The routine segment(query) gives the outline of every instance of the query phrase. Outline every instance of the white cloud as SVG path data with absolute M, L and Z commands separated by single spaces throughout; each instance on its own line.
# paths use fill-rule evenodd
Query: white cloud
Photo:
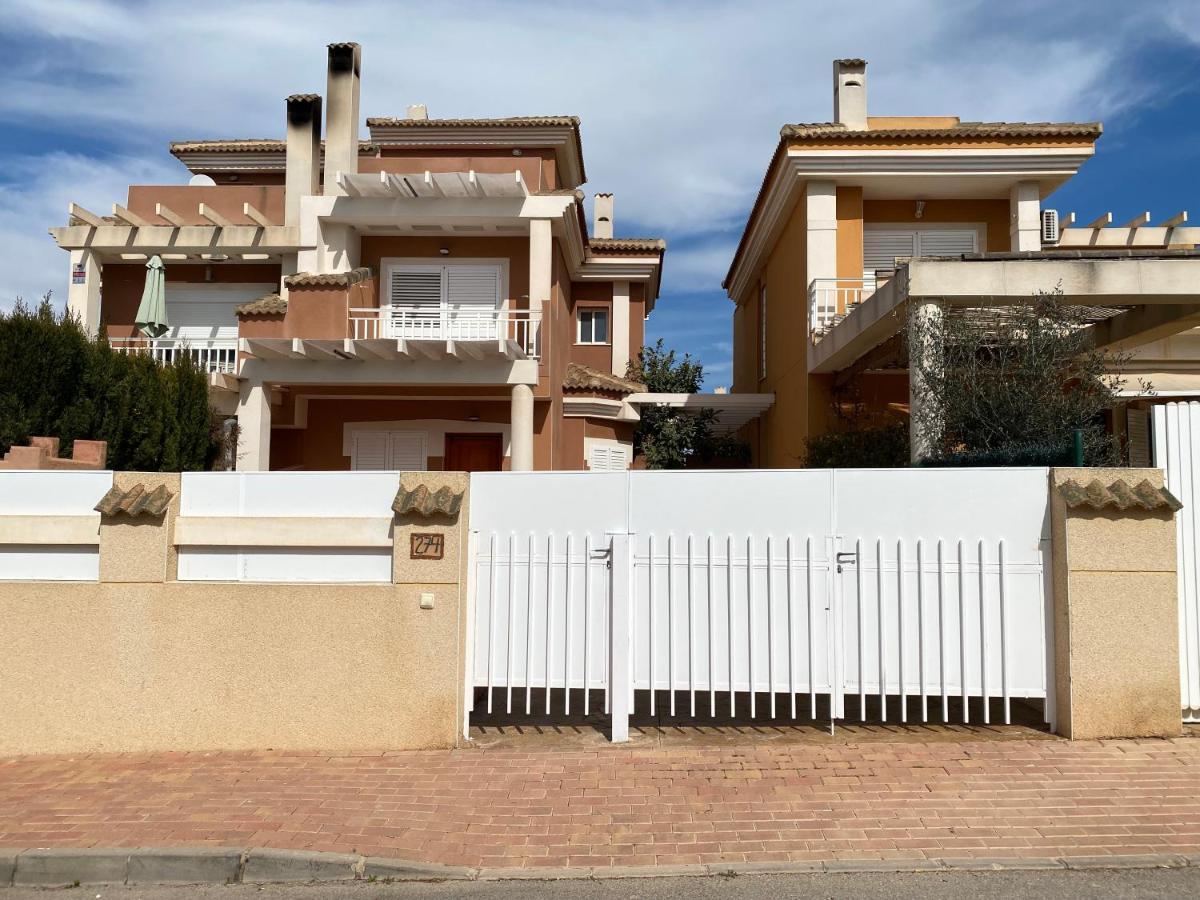
M 78 156 L 51 173 L 31 164 L 29 178 L 0 200 L 6 261 L 24 260 L 23 273 L 6 266 L 0 289 L 28 291 L 65 271 L 65 261 L 46 251 L 43 228 L 61 222 L 65 198 L 88 200 L 102 210 L 144 171 L 177 182 L 184 176 L 161 148 L 166 138 L 280 136 L 284 95 L 324 88 L 324 43 L 353 38 L 364 44 L 363 115 L 399 114 L 409 102 L 427 102 L 433 115 L 579 114 L 582 118 L 591 189 L 617 192 L 617 234 L 664 233 L 682 249 L 668 252 L 666 290 L 717 289 L 784 122 L 824 120 L 831 114 L 830 59 L 843 54 L 870 59 L 870 107 L 879 114 L 949 113 L 972 119 L 1096 118 L 1135 102 L 1146 86 L 1119 78 L 1118 64 L 1134 41 L 1136 11 L 1115 3 L 1005 5 L 909 0 L 873 4 L 852 15 L 845 6 L 787 0 L 728 2 L 560 4 L 442 0 L 434 4 L 357 0 L 331 4 L 300 0 L 270 4 L 218 0 L 127 5 L 104 0 L 10 0 L 5 24 L 25 61 L 0 75 L 0 121 L 64 135 L 64 147 L 77 148 L 83 134 L 129 155 L 95 163 Z M 1178 2 L 1153 15 L 1155 28 L 1197 32 Z M 342 26 L 331 32 L 331 8 Z

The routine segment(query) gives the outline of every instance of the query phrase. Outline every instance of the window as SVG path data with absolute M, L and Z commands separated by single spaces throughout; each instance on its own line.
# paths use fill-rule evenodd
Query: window
M 632 449 L 631 445 L 612 440 L 598 439 L 589 439 L 587 449 L 587 460 L 589 471 L 624 471 L 628 469 L 632 458 Z
M 490 337 L 486 330 L 496 328 L 493 312 L 501 306 L 503 274 L 501 265 L 476 263 L 447 264 L 393 264 L 387 268 L 387 288 L 395 336 L 412 338 L 444 336 L 470 338 Z
M 578 344 L 607 344 L 609 339 L 608 330 L 608 310 L 604 308 L 594 308 L 590 309 L 581 309 L 578 314 Z
M 423 471 L 427 469 L 426 433 L 422 431 L 380 431 L 364 430 L 353 433 L 351 468 L 356 471 Z
M 976 252 L 978 248 L 978 234 L 974 228 L 936 228 L 932 229 L 886 228 L 875 229 L 868 227 L 864 232 L 864 271 L 867 277 L 873 277 L 876 270 L 892 270 L 898 257 L 955 255 Z
M 765 285 L 761 285 L 759 292 L 759 327 L 758 331 L 759 351 L 759 380 L 766 378 L 767 372 L 767 293 Z

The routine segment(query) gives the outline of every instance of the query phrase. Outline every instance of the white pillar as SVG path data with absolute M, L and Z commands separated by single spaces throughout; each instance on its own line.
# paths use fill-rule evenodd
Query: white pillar
M 632 600 L 631 535 L 626 533 L 614 533 L 609 536 L 612 542 L 611 551 L 612 580 L 609 646 L 610 652 L 611 742 L 616 743 L 627 742 L 629 738 L 629 720 L 633 705 L 632 649 L 633 637 L 631 604 Z
M 547 219 L 534 219 L 530 221 L 529 266 L 529 306 L 532 311 L 541 311 L 551 298 L 553 273 L 553 239 L 551 222 Z
M 246 380 L 241 382 L 239 389 L 238 416 L 238 435 L 236 469 L 240 471 L 269 471 L 271 426 L 270 387 L 259 382 Z
M 67 294 L 67 311 L 77 316 L 89 335 L 95 335 L 99 330 L 101 306 L 101 267 L 94 253 L 88 250 L 78 249 L 70 251 L 70 277 Z
M 809 289 L 814 279 L 832 279 L 837 277 L 837 242 L 836 185 L 832 182 L 808 181 L 805 186 L 806 240 L 806 275 L 807 283 L 800 287 L 804 303 L 808 304 Z M 808 328 L 810 332 L 818 325 L 813 307 L 809 304 L 808 315 Z
M 533 471 L 533 395 L 532 386 L 525 384 L 517 384 L 512 386 L 510 419 L 511 429 L 511 453 L 510 470 L 515 471 Z
M 612 373 L 620 377 L 625 377 L 630 358 L 630 283 L 626 281 L 616 281 L 613 286 L 612 323 Z
M 940 440 L 940 418 L 935 407 L 927 404 L 925 371 L 939 371 L 943 355 L 942 330 L 944 312 L 939 302 L 926 300 L 912 305 L 909 311 L 909 394 L 910 416 L 910 459 L 914 464 L 929 454 Z
M 1010 243 L 1012 251 L 1041 251 L 1040 192 L 1038 182 L 1027 181 L 1018 183 L 1010 189 Z
M 612 193 L 596 193 L 594 200 L 593 238 L 611 239 L 614 235 L 614 198 Z

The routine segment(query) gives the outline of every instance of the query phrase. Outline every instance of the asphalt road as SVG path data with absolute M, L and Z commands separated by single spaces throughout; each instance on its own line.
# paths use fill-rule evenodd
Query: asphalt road
M 1059 900 L 1063 898 L 1192 898 L 1200 896 L 1200 868 L 1126 870 L 812 875 L 667 878 L 608 880 L 469 882 L 371 884 L 363 882 L 315 885 L 168 887 L 89 887 L 52 891 L 23 888 L 0 889 L 0 900 L 46 900 L 53 896 L 75 900 L 277 900 L 385 900 L 413 898 L 440 900 L 559 900 L 743 900 L 747 898 L 855 898 L 887 900 L 902 898 L 970 898 L 976 900 L 1019 897 L 1023 900 Z

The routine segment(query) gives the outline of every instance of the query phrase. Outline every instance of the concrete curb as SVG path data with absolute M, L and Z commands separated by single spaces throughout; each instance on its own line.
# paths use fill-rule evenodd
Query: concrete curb
M 1200 855 L 1156 854 L 1046 858 L 964 858 L 897 860 L 841 860 L 768 863 L 738 863 L 623 867 L 509 868 L 473 868 L 343 854 L 263 848 L 184 847 L 123 849 L 75 848 L 0 850 L 0 887 L 17 886 L 45 887 L 102 884 L 217 884 L 344 881 L 396 881 L 622 879 L 655 877 L 748 876 L 776 874 L 892 874 L 896 873 L 1127 869 L 1200 867 Z

